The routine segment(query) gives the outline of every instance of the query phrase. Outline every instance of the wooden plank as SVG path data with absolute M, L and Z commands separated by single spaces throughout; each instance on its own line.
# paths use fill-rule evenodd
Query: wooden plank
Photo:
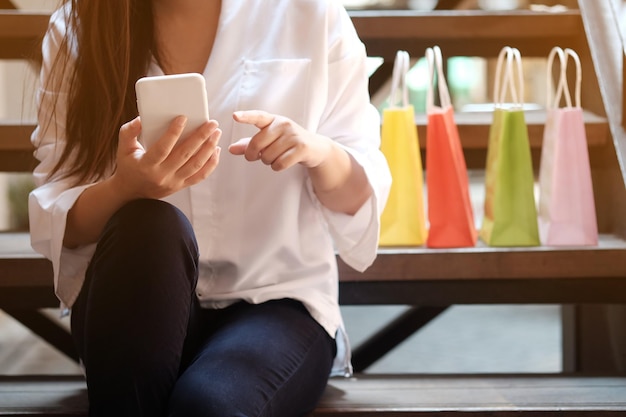
M 347 281 L 340 279 L 339 288 L 339 305 L 395 305 L 430 306 L 512 304 L 626 304 L 626 278 L 603 278 L 589 277 L 587 278 L 557 279 L 518 279 L 514 280 L 500 279 L 443 279 L 387 280 L 383 278 L 379 280 Z
M 457 304 L 574 304 L 588 303 L 607 304 L 626 304 L 626 277 L 547 278 L 487 279 L 478 278 L 470 279 L 466 278 L 426 279 L 413 275 L 394 280 L 381 276 L 362 275 L 363 280 L 351 280 L 351 276 L 340 272 L 339 297 L 340 305 L 406 305 L 445 306 Z M 55 308 L 60 305 L 53 292 L 52 271 L 48 261 L 42 258 L 36 261 L 0 259 L 0 269 L 2 273 L 0 280 L 0 308 L 15 309 Z
M 14 9 L 16 8 L 14 4 L 13 4 L 11 0 L 0 0 L 0 9 Z
M 401 376 L 370 375 L 346 379 L 331 379 L 314 415 L 319 416 L 361 416 L 374 415 L 379 416 L 410 415 L 455 416 L 462 414 L 502 416 L 543 415 L 585 415 L 592 416 L 626 414 L 626 379 L 619 377 L 581 377 L 543 376 L 466 376 L 462 375 L 426 376 L 405 375 Z
M 484 11 L 472 10 L 423 12 L 406 10 L 378 11 L 352 11 L 350 14 L 358 33 L 366 45 L 369 54 L 392 60 L 397 49 L 407 50 L 412 56 L 423 56 L 425 49 L 435 44 L 439 45 L 447 56 L 472 56 L 493 57 L 497 56 L 503 45 L 512 45 L 520 49 L 523 56 L 547 56 L 554 45 L 576 48 L 585 40 L 580 13 L 576 10 L 559 13 L 552 13 L 525 11 Z
M 37 163 L 33 155 L 32 151 L 22 150 L 24 151 L 0 151 L 0 165 L 2 168 L 0 172 L 32 172 Z
M 0 416 L 21 416 L 25 415 L 62 417 L 69 416 L 83 416 L 87 417 L 88 403 L 86 392 L 86 386 L 83 378 L 79 376 L 24 376 L 0 377 Z
M 33 170 L 37 163 L 33 155 L 34 147 L 30 140 L 31 135 L 35 127 L 34 122 L 25 122 L 6 120 L 0 120 L 0 172 L 29 172 Z
M 48 26 L 49 18 L 49 13 L 0 9 L 0 59 L 25 59 L 37 62 L 41 62 L 41 41 Z
M 471 111 L 469 112 L 457 112 L 454 117 L 459 129 L 459 133 L 463 148 L 468 149 L 487 149 L 489 131 L 493 112 L 489 111 Z M 34 148 L 30 140 L 35 124 L 31 122 L 21 122 L 5 120 L 0 120 L 0 153 L 8 151 L 32 152 Z M 593 147 L 603 146 L 610 141 L 610 133 L 607 119 L 589 112 L 584 112 L 583 116 L 586 128 L 588 146 Z M 546 112 L 542 110 L 529 110 L 524 113 L 528 128 L 530 145 L 534 148 L 541 148 L 543 139 L 543 131 L 546 119 Z M 422 148 L 425 148 L 426 129 L 427 121 L 425 114 L 416 114 L 415 121 L 418 131 L 418 137 L 425 139 L 420 141 Z
M 488 247 L 479 241 L 475 247 L 448 249 L 444 250 L 421 247 L 381 247 L 373 264 L 363 273 L 354 270 L 339 259 L 339 271 L 342 281 L 378 281 L 382 280 L 397 281 L 462 279 L 498 280 L 539 279 L 612 278 L 626 278 L 626 240 L 613 235 L 601 234 L 598 246 L 564 247 Z M 0 288 L 27 285 L 37 286 L 48 281 L 51 277 L 47 261 L 30 247 L 28 233 L 0 233 L 0 264 L 4 273 L 0 284 Z M 8 271 L 17 278 L 9 277 Z M 24 268 L 29 263 L 32 268 Z
M 48 26 L 50 17 L 50 13 L 44 12 L 9 10 L 0 10 L 0 38 L 5 39 L 28 39 L 32 41 L 39 41 L 43 36 Z
M 583 32 L 579 11 L 570 11 L 559 13 L 549 13 L 525 11 L 506 12 L 464 11 L 436 11 L 427 13 L 407 10 L 378 11 L 351 11 L 350 14 L 359 34 L 366 44 L 370 53 L 390 58 L 402 46 L 402 42 L 409 40 L 408 50 L 413 54 L 418 53 L 423 54 L 426 47 L 431 46 L 436 39 L 448 55 L 469 55 L 496 56 L 503 44 L 514 43 L 524 55 L 547 56 L 552 45 L 574 46 Z M 0 10 L 0 58 L 19 58 L 31 56 L 33 52 L 46 30 L 49 18 L 49 13 L 27 12 Z M 477 42 L 465 42 L 470 36 Z
M 482 376 L 460 375 L 358 375 L 352 378 L 332 378 L 312 416 L 322 417 L 343 416 L 432 416 L 443 417 L 464 415 L 487 415 L 504 417 L 515 416 L 547 416 L 555 414 L 573 416 L 613 416 L 626 414 L 626 378 L 609 376 L 514 375 L 486 375 Z M 0 377 L 0 416 L 36 415 L 41 416 L 87 416 L 88 405 L 85 382 L 81 376 L 6 376 Z
M 464 304 L 544 303 L 552 304 L 573 303 L 626 303 L 626 241 L 611 235 L 602 235 L 598 247 L 551 248 L 547 247 L 513 248 L 499 248 L 481 247 L 444 250 L 421 248 L 381 248 L 374 264 L 363 273 L 355 271 L 338 258 L 340 279 L 340 303 L 344 305 L 373 304 L 441 305 Z M 31 250 L 27 233 L 1 233 L 0 238 L 0 305 L 4 308 L 37 308 L 58 306 L 52 287 L 52 272 L 50 262 Z
M 626 277 L 626 241 L 613 235 L 601 235 L 598 246 L 576 247 L 549 247 L 545 246 L 527 247 L 488 247 L 479 241 L 475 247 L 440 250 L 421 247 L 389 248 L 380 247 L 377 258 L 364 274 L 357 272 L 340 262 L 339 271 L 343 281 L 394 280 L 480 279 L 484 280 L 495 279 L 543 279 L 550 278 L 561 279 L 595 277 Z
M 439 0 L 436 5 L 434 9 L 435 10 L 444 10 L 457 9 L 461 9 L 464 3 L 467 3 L 467 0 Z
M 526 10 L 508 11 L 484 11 L 476 10 L 423 12 L 411 10 L 398 10 L 378 11 L 351 11 L 350 16 L 361 38 L 392 39 L 410 38 L 415 39 L 471 39 L 476 40 L 502 38 L 524 38 L 538 40 L 553 37 L 577 37 L 581 35 L 582 25 L 580 12 L 575 10 L 556 13 L 535 12 Z
M 32 152 L 34 148 L 30 140 L 31 135 L 35 127 L 35 122 L 24 122 L 8 120 L 0 120 L 0 152 L 9 151 L 27 151 Z
M 474 149 L 487 149 L 490 127 L 493 115 L 492 111 L 473 111 L 471 112 L 457 112 L 454 116 L 457 125 L 462 146 L 465 150 Z M 584 112 L 583 117 L 585 124 L 588 147 L 596 147 L 603 146 L 610 141 L 610 133 L 608 124 L 606 119 L 589 112 Z M 542 110 L 529 110 L 524 113 L 527 126 L 530 146 L 535 149 L 541 149 L 543 141 L 543 135 L 546 118 L 546 112 Z M 417 114 L 415 119 L 418 130 L 418 138 L 420 138 L 420 145 L 424 150 L 426 147 L 427 120 L 425 114 Z
M 41 47 L 38 39 L 14 39 L 8 40 L 0 38 L 0 59 L 19 59 L 31 61 L 37 63 L 41 63 Z

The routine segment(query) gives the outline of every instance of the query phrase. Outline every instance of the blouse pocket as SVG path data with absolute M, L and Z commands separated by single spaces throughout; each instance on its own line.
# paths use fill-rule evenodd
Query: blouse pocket
M 237 110 L 260 110 L 287 117 L 306 128 L 306 114 L 310 97 L 309 90 L 311 59 L 272 59 L 270 60 L 243 60 L 243 73 Z M 257 130 L 253 125 L 250 131 L 240 124 L 239 127 L 249 132 L 237 132 L 235 136 L 251 136 Z

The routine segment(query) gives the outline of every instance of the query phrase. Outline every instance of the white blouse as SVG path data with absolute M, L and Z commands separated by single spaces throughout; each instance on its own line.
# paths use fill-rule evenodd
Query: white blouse
M 369 100 L 365 49 L 343 7 L 335 0 L 223 0 L 217 35 L 211 56 L 203 73 L 206 79 L 210 117 L 218 121 L 223 132 L 220 145 L 224 149 L 240 138 L 252 136 L 257 128 L 233 122 L 232 113 L 237 110 L 258 109 L 288 117 L 307 129 L 334 139 L 364 168 L 374 194 L 353 217 L 322 207 L 313 190 L 306 169 L 299 165 L 277 173 L 260 162 L 248 162 L 242 157 L 222 152 L 219 166 L 207 180 L 164 199 L 184 211 L 194 228 L 200 249 L 200 274 L 196 293 L 205 308 L 222 308 L 238 300 L 256 303 L 287 297 L 302 301 L 311 314 L 338 343 L 338 352 L 332 374 L 347 374 L 351 372 L 349 347 L 338 303 L 338 277 L 335 252 L 349 265 L 359 271 L 366 269 L 375 259 L 379 233 L 379 217 L 387 197 L 391 179 L 386 161 L 379 149 L 380 118 Z M 63 307 L 71 307 L 79 293 L 95 244 L 71 250 L 62 246 L 67 213 L 86 186 L 71 187 L 68 180 L 46 179 L 65 143 L 66 92 L 43 90 L 66 29 L 64 10 L 53 13 L 43 45 L 43 63 L 39 93 L 40 124 L 31 136 L 40 162 L 34 173 L 37 187 L 30 195 L 29 204 L 32 247 L 53 262 L 55 291 Z M 55 120 L 44 129 L 43 125 L 53 110 L 53 97 L 58 97 Z M 147 75 L 163 74 L 154 61 Z

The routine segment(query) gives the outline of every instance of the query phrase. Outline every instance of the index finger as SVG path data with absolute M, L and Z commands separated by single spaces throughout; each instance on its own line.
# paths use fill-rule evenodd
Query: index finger
M 249 110 L 247 111 L 237 111 L 233 113 L 233 117 L 237 122 L 255 125 L 258 129 L 263 129 L 269 126 L 274 120 L 275 116 L 267 112 L 259 110 Z
M 163 162 L 168 156 L 179 139 L 187 123 L 187 118 L 184 116 L 177 116 L 169 125 L 164 134 L 155 142 L 150 145 L 146 152 L 146 156 L 154 161 L 154 162 L 159 163 Z

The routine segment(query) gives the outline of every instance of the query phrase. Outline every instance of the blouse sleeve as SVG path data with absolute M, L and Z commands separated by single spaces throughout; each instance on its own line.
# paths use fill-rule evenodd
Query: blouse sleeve
M 63 247 L 63 242 L 67 213 L 87 185 L 75 187 L 71 185 L 71 180 L 56 174 L 50 179 L 49 174 L 57 163 L 65 145 L 65 122 L 67 103 L 67 75 L 69 71 L 63 71 L 60 79 L 52 79 L 51 67 L 56 61 L 66 59 L 60 55 L 68 53 L 71 48 L 63 49 L 66 30 L 65 23 L 64 10 L 60 9 L 51 16 L 49 27 L 42 45 L 43 59 L 39 86 L 36 97 L 38 106 L 38 124 L 31 137 L 35 150 L 34 154 L 39 163 L 34 171 L 34 179 L 36 187 L 29 195 L 29 215 L 31 244 L 34 250 L 51 260 L 53 266 L 55 292 L 64 307 L 70 307 L 76 299 L 84 278 L 84 273 L 96 245 L 91 245 L 72 250 Z
M 358 37 L 347 12 L 341 7 L 335 17 L 331 17 L 329 25 L 338 34 L 330 37 L 332 41 L 329 51 L 328 100 L 320 126 L 319 133 L 332 138 L 351 154 L 355 161 L 362 166 L 373 190 L 372 197 L 352 216 L 322 208 L 340 256 L 347 264 L 359 271 L 365 270 L 375 260 L 378 244 L 380 223 L 379 219 L 386 202 L 391 184 L 391 176 L 387 162 L 380 149 L 380 117 L 376 108 L 371 104 L 368 89 L 368 77 L 365 47 Z

